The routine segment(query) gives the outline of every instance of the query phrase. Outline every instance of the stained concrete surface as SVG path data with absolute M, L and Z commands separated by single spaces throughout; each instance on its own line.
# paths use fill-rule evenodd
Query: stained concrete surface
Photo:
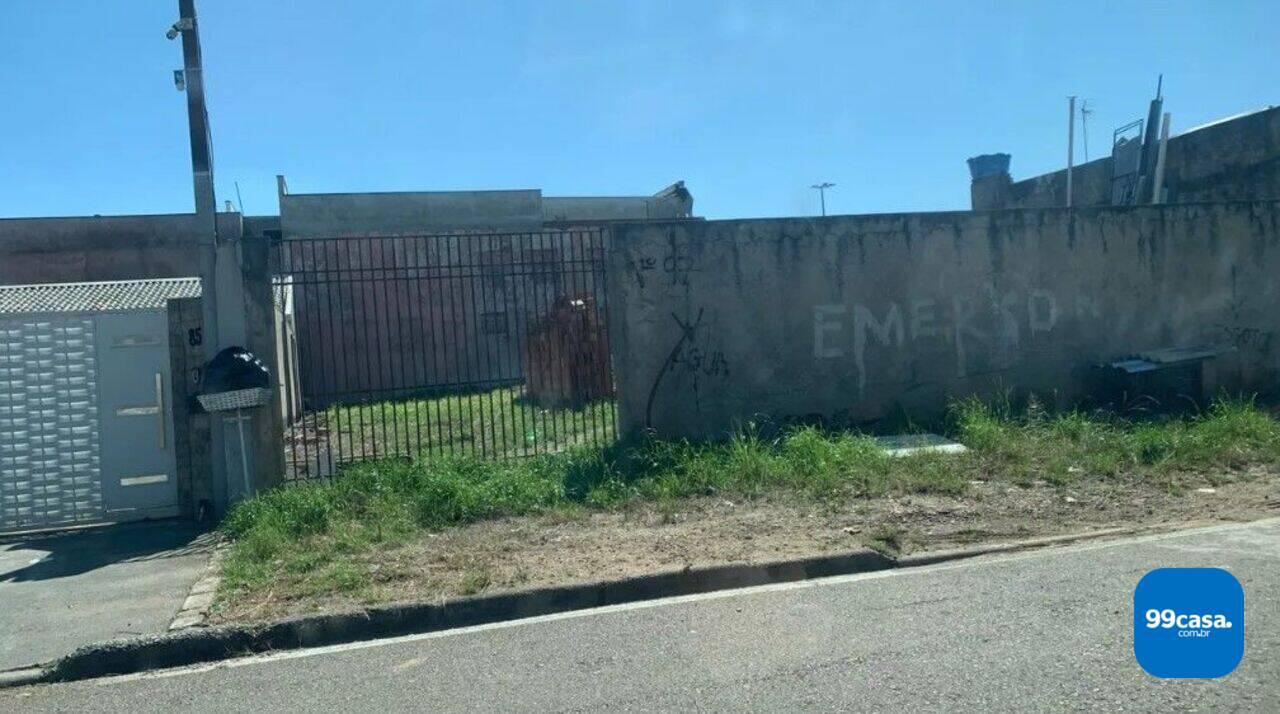
M 683 598 L 393 640 L 273 655 L 153 675 L 0 691 L 0 705 L 28 711 L 380 711 L 1119 711 L 1280 711 L 1280 518 L 1262 522 L 967 561 L 957 563 Z M 1217 680 L 1158 680 L 1142 672 L 1132 653 L 1132 596 L 1137 581 L 1152 568 L 1214 566 L 1230 569 L 1246 589 L 1246 652 L 1236 672 Z
M 164 631 L 180 608 L 192 585 L 203 573 L 210 554 L 209 540 L 191 525 L 180 521 L 159 521 L 70 532 L 19 537 L 0 537 L 0 671 L 53 660 L 83 645 L 119 637 Z
M 651 429 L 662 437 L 723 438 L 747 423 L 765 426 L 795 422 L 861 426 L 877 421 L 922 424 L 940 421 L 951 401 L 971 395 L 1024 401 L 1030 393 L 1051 409 L 1117 401 L 1135 389 L 1109 387 L 1097 366 L 1136 355 L 1172 349 L 1204 349 L 1214 355 L 1199 377 L 1163 403 L 1171 406 L 1223 392 L 1271 396 L 1280 382 L 1280 282 L 1280 202 L 1261 201 L 1120 208 L 1065 209 L 627 224 L 612 226 L 608 273 L 609 340 L 617 386 L 620 430 Z

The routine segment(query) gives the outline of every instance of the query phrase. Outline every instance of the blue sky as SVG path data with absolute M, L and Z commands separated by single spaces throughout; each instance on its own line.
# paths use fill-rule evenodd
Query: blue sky
M 1107 150 L 1112 128 L 1143 115 L 1160 71 L 1175 130 L 1280 101 L 1280 6 L 1275 1 L 1131 2 L 649 2 L 486 2 L 202 0 L 200 10 L 219 200 L 234 198 L 238 181 L 248 214 L 276 212 L 274 175 L 284 173 L 295 192 L 539 188 L 547 195 L 644 194 L 684 178 L 696 197 L 696 213 L 714 218 L 808 214 L 818 211 L 813 182 L 836 182 L 827 199 L 831 214 L 968 208 L 967 156 L 996 150 L 1012 153 L 1015 179 L 1064 165 L 1067 94 L 1089 98 L 1092 158 Z M 0 217 L 183 212 L 193 209 L 184 98 L 172 85 L 171 71 L 181 66 L 180 43 L 163 37 L 176 15 L 176 0 L 3 0 L 0 4 Z

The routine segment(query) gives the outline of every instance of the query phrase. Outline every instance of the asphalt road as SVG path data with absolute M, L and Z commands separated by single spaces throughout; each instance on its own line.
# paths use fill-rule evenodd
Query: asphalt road
M 196 581 L 203 574 L 210 552 L 198 539 L 198 532 L 189 524 L 170 520 L 0 540 L 0 671 L 54 660 L 81 646 L 115 638 L 165 631 Z
M 1275 521 L 969 561 L 953 564 L 691 597 L 372 643 L 276 655 L 175 672 L 0 692 L 0 710 L 11 704 L 25 711 L 315 711 L 798 710 L 1107 710 L 1148 711 L 1189 710 L 1280 711 L 1280 525 Z M 1160 566 L 1218 566 L 1234 572 L 1246 591 L 1246 655 L 1236 672 L 1220 680 L 1157 680 L 1142 672 L 1131 653 L 1132 593 L 1143 573 Z

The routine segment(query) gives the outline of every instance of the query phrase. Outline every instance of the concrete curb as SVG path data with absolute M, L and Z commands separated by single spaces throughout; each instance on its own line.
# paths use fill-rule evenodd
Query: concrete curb
M 50 675 L 50 668 L 42 666 L 35 666 L 22 668 L 0 671 L 0 689 L 24 686 L 46 682 Z
M 893 558 L 869 549 L 788 561 L 689 568 L 620 580 L 469 597 L 449 601 L 393 604 L 352 612 L 294 617 L 261 624 L 177 628 L 165 633 L 86 646 L 50 664 L 0 674 L 0 688 L 33 684 L 69 681 L 187 666 L 266 652 L 315 647 L 439 631 L 524 618 L 683 595 L 900 568 L 910 568 L 988 555 L 1173 528 L 1160 528 L 1120 528 L 930 552 Z
M 193 665 L 264 652 L 305 648 L 424 633 L 550 614 L 675 596 L 888 569 L 895 566 L 892 559 L 868 549 L 782 562 L 689 568 L 620 580 L 463 598 L 437 603 L 410 603 L 374 607 L 355 612 L 295 617 L 262 624 L 183 628 L 152 636 L 112 641 L 83 647 L 46 667 L 42 678 L 22 683 L 61 682 Z
M 203 625 L 215 598 L 217 588 L 221 581 L 220 568 L 229 546 L 224 543 L 216 547 L 201 578 L 194 583 L 177 614 L 171 622 L 168 629 L 174 631 L 196 626 Z
M 986 544 L 963 548 L 931 551 L 901 556 L 895 559 L 895 568 L 911 568 L 999 553 L 1007 553 L 1110 537 L 1135 535 L 1161 530 L 1154 527 L 1118 527 L 1081 533 L 1042 537 Z

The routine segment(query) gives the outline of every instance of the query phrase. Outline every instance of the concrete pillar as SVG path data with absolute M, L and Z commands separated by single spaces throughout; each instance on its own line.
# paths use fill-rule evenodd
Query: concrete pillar
M 971 210 L 996 210 L 1003 209 L 1007 203 L 1011 179 L 1009 171 L 1011 155 L 998 153 L 973 157 L 967 160 L 971 175 Z

